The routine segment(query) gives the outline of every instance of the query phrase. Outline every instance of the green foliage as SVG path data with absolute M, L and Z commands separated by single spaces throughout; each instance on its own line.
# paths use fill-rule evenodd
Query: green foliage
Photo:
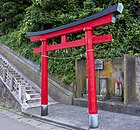
M 0 35 L 6 34 L 11 31 L 11 32 L 19 26 L 20 22 L 23 18 L 25 10 L 29 5 L 30 7 L 31 1 L 29 0 L 0 0 L 0 26 L 1 30 L 0 31 Z
M 94 0 L 19 0 L 0 0 L 0 17 L 0 36 L 1 34 L 0 41 L 5 43 L 17 52 L 22 55 L 34 61 L 40 65 L 41 61 L 40 54 L 34 55 L 32 52 L 33 48 L 40 46 L 40 42 L 35 43 L 31 43 L 29 39 L 26 35 L 26 32 L 31 31 L 36 31 L 48 29 L 60 26 L 77 20 L 98 12 L 118 2 L 122 2 L 125 8 L 122 15 L 117 16 L 117 20 L 115 24 L 95 29 L 95 34 L 99 35 L 111 33 L 113 36 L 113 41 L 110 43 L 105 43 L 95 46 L 95 54 L 96 58 L 111 58 L 121 56 L 124 54 L 140 55 L 140 4 L 139 0 L 105 0 L 107 1 L 101 0 L 100 1 Z M 68 84 L 75 82 L 75 70 L 74 72 L 75 59 L 85 59 L 85 47 L 78 47 L 75 48 L 60 50 L 49 52 L 49 73 L 61 77 L 62 81 Z M 84 35 L 83 31 L 78 33 L 68 35 L 68 40 L 70 41 L 82 38 Z M 60 39 L 56 38 L 49 41 L 50 44 L 55 44 L 59 43 Z

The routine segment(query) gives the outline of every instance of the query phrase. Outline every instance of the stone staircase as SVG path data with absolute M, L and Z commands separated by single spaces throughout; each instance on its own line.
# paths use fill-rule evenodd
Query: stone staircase
M 20 103 L 21 107 L 26 109 L 27 108 L 40 106 L 40 88 L 35 84 L 31 81 L 18 70 L 14 67 L 1 55 L 0 56 L 0 78 L 3 82 L 5 85 L 13 95 L 18 102 Z M 49 104 L 56 103 L 54 100 L 49 97 Z

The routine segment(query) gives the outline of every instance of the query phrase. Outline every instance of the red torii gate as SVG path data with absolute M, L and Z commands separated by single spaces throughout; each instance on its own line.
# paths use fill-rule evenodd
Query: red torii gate
M 104 26 L 113 23 L 115 23 L 115 17 L 118 13 L 122 13 L 123 9 L 123 5 L 119 3 L 105 10 L 98 13 L 72 23 L 68 24 L 52 29 L 42 31 L 34 32 L 28 32 L 27 34 L 32 42 L 38 41 L 42 41 L 42 44 L 40 48 L 35 48 L 33 52 L 36 53 L 42 53 L 41 58 L 42 56 L 42 70 L 41 91 L 41 116 L 46 116 L 48 113 L 48 51 L 58 50 L 59 49 L 63 49 L 81 46 L 86 46 L 87 59 L 88 83 L 88 100 L 89 120 L 89 127 L 92 128 L 98 127 L 98 113 L 96 95 L 96 84 L 95 71 L 94 50 L 94 45 L 99 43 L 106 42 L 111 42 L 112 38 L 112 35 L 110 34 L 99 36 L 94 35 L 93 32 L 94 28 L 101 26 Z M 78 32 L 81 32 L 79 31 L 85 31 L 85 37 L 81 38 L 83 39 L 68 42 L 67 39 L 67 34 Z M 48 43 L 48 39 L 49 39 L 60 36 L 61 38 L 61 43 L 53 45 L 49 45 Z

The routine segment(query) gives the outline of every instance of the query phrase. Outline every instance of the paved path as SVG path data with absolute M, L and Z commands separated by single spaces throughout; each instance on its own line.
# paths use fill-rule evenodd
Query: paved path
M 27 113 L 31 114 L 35 116 L 44 120 L 51 120 L 49 121 L 60 123 L 64 125 L 71 126 L 72 128 L 76 128 L 79 130 L 84 129 L 82 130 L 87 130 L 88 128 L 88 113 L 87 108 L 79 107 L 75 106 L 71 106 L 60 104 L 56 104 L 54 105 L 50 105 L 49 108 L 49 115 L 47 116 L 41 117 L 40 114 L 40 108 L 36 108 L 28 110 Z M 96 130 L 140 130 L 140 116 L 136 116 L 124 114 L 110 112 L 99 110 L 99 128 L 95 129 Z
M 13 112 L 3 109 L 0 108 L 0 130 L 74 130 L 71 128 L 63 127 L 63 126 L 48 122 L 44 121 L 42 121 L 35 119 L 23 116 L 23 115 L 20 114 L 22 113 L 17 113 Z

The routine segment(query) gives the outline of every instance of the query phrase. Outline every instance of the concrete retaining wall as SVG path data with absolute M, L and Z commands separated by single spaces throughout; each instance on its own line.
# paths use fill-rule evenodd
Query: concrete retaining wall
M 7 88 L 2 82 L 0 79 L 0 104 L 8 107 L 14 108 L 20 110 L 21 108 L 20 104 L 19 104 L 15 98 Z
M 53 99 L 58 102 L 65 104 L 72 104 L 73 102 L 73 93 L 71 91 L 67 90 L 58 83 L 53 80 L 50 78 L 49 79 L 49 95 L 53 95 Z

